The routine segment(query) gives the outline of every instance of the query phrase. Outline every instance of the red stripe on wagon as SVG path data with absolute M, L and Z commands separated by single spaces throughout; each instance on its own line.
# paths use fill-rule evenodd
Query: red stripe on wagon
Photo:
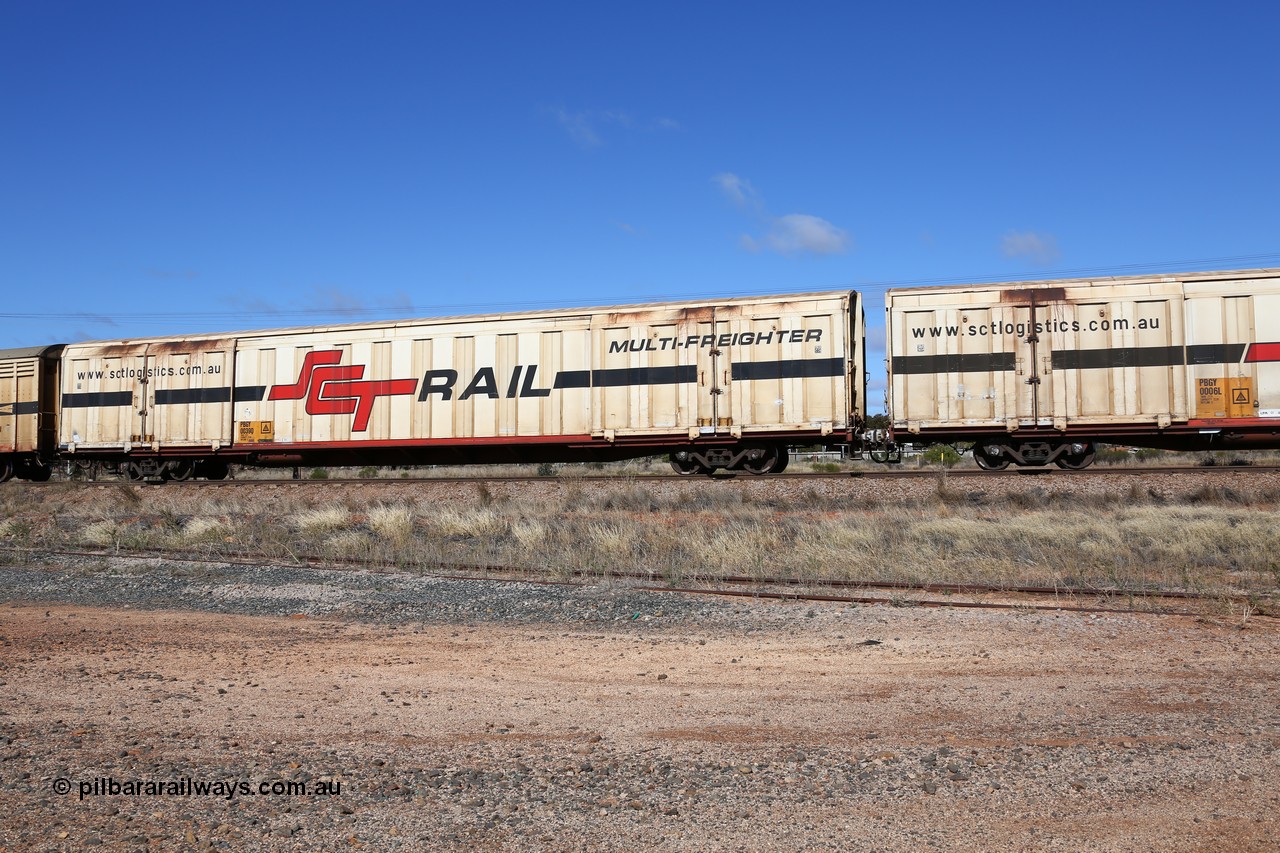
M 1265 343 L 1254 343 L 1250 345 L 1244 359 L 1245 363 L 1269 362 L 1280 361 L 1280 342 L 1269 342 Z

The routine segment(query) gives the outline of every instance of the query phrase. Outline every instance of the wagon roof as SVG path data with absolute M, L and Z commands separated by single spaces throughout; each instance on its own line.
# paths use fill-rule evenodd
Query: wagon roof
M 636 313 L 672 308 L 690 308 L 759 303 L 784 303 L 825 298 L 842 298 L 851 295 L 851 290 L 840 290 L 774 295 L 744 296 L 602 306 L 590 306 L 446 316 L 437 316 L 332 324 L 206 333 L 187 333 L 176 335 L 142 337 L 123 339 L 108 339 L 76 342 L 73 346 L 200 340 L 221 340 L 319 332 L 388 329 L 425 324 L 477 323 L 523 319 L 563 317 L 568 318 L 607 313 Z
M 1128 284 L 1215 281 L 1238 281 L 1243 279 L 1280 278 L 1280 268 L 1255 269 L 1177 273 L 1153 273 L 1129 276 L 1101 276 L 1063 279 L 975 282 L 947 286 L 925 285 L 887 289 L 886 298 L 898 295 L 914 295 L 933 292 L 957 292 L 996 289 L 1085 286 L 1093 284 Z
M 16 360 L 21 359 L 36 358 L 45 355 L 47 352 L 60 346 L 60 344 L 51 345 L 0 350 L 0 361 Z

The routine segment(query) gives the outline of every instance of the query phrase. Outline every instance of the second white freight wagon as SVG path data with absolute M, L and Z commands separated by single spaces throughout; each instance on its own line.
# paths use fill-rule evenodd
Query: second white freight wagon
M 865 383 L 862 309 L 856 293 L 843 292 L 417 320 L 205 336 L 72 344 L 63 351 L 59 450 L 64 457 L 121 461 L 132 476 L 222 476 L 229 461 L 257 464 L 412 464 L 451 462 L 619 459 L 668 451 L 677 470 L 690 473 L 726 468 L 765 473 L 785 468 L 787 444 L 849 444 L 863 425 Z
M 974 459 L 985 468 L 1053 463 L 1073 469 L 1091 464 L 1099 441 L 1174 449 L 1280 447 L 1280 270 L 1237 271 L 889 290 L 886 299 L 891 421 L 897 442 L 974 442 Z

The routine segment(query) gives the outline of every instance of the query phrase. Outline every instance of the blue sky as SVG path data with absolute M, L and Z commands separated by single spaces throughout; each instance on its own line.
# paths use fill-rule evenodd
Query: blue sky
M 882 291 L 891 284 L 1280 265 L 1280 64 L 1274 59 L 1280 7 L 1264 3 L 481 3 L 15 2 L 0 2 L 0 348 L 64 341 L 677 298 L 853 288 L 866 291 L 869 325 L 882 324 Z

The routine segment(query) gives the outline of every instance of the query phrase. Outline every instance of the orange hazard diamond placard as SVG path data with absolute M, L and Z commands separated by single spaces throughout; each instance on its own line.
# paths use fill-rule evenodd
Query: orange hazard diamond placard
M 274 441 L 273 421 L 239 421 L 238 425 L 237 442 L 242 444 L 249 443 L 262 443 Z
M 1229 417 L 1253 417 L 1255 413 L 1253 402 L 1253 382 L 1251 378 L 1232 378 L 1227 381 L 1227 398 L 1229 402 Z

